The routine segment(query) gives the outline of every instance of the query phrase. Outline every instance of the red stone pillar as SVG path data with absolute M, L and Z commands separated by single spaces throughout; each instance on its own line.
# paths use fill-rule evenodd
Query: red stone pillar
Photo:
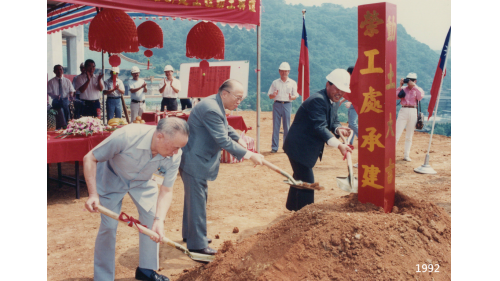
M 385 3 L 362 5 L 358 7 L 358 58 L 352 79 L 356 79 L 353 95 L 357 96 L 357 105 L 359 120 L 359 140 L 358 145 L 359 149 L 358 200 L 363 203 L 369 202 L 384 208 L 385 212 L 391 212 L 394 203 L 395 187 L 395 136 L 396 114 L 396 62 L 397 57 L 396 4 Z

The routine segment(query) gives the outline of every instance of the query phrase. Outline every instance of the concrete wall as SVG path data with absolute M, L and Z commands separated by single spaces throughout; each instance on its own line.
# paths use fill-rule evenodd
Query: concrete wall
M 66 74 L 76 75 L 80 73 L 79 68 L 80 63 L 84 62 L 84 30 L 83 25 L 82 25 L 47 35 L 47 69 L 48 79 L 55 77 L 53 70 L 53 66 L 59 64 L 63 65 L 62 50 L 63 46 L 62 43 L 63 37 L 67 42 L 66 46 L 68 58 L 67 59 L 68 65 L 64 66 L 67 68 Z

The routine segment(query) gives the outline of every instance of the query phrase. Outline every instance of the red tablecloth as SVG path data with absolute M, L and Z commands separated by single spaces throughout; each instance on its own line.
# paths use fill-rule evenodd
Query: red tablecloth
M 95 134 L 91 136 L 86 137 L 82 136 L 69 136 L 63 139 L 59 138 L 54 138 L 59 134 L 52 132 L 46 133 L 51 137 L 47 141 L 47 163 L 56 163 L 74 161 L 83 161 L 83 157 L 92 149 L 105 139 L 112 133 L 109 132 L 105 132 L 102 134 Z
M 242 116 L 238 116 L 231 115 L 227 116 L 228 124 L 234 128 L 235 129 L 246 132 L 249 130 L 246 125 Z M 159 115 L 162 119 L 164 117 L 164 113 L 162 112 L 157 113 L 155 112 L 144 112 L 142 115 L 142 119 L 146 122 L 150 124 L 152 124 L 148 122 L 156 122 Z M 181 118 L 187 121 L 189 116 L 189 114 L 185 115 L 179 116 L 174 116 L 180 118 Z

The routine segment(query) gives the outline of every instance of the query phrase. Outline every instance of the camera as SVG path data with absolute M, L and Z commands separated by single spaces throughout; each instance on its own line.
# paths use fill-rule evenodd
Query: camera
M 403 84 L 407 84 L 408 83 L 410 79 L 409 78 L 406 78 L 403 80 Z

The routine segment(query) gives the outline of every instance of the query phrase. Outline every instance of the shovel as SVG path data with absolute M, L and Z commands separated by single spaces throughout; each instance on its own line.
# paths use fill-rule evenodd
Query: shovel
M 275 165 L 264 159 L 262 161 L 264 165 L 271 169 L 272 170 L 286 177 L 288 179 L 283 182 L 298 189 L 320 190 L 324 190 L 324 187 L 320 186 L 317 184 L 312 184 L 303 182 L 299 180 L 295 180 L 294 178 L 284 171 Z
M 349 175 L 346 177 L 338 177 L 336 178 L 338 187 L 343 190 L 350 193 L 357 193 L 358 191 L 358 180 L 353 174 L 353 169 L 351 156 L 351 152 L 346 152 L 347 163 Z M 353 132 L 351 129 L 351 133 L 348 139 L 346 140 L 344 136 L 341 134 L 340 135 L 346 145 L 348 143 L 353 136 Z
M 210 262 L 214 260 L 215 256 L 211 255 L 196 253 L 189 252 L 189 250 L 181 245 L 164 236 L 162 242 L 166 243 L 167 245 L 177 249 L 181 251 L 192 259 L 196 261 L 206 262 Z M 119 215 L 104 207 L 100 205 L 96 205 L 99 212 L 111 218 L 123 223 L 128 224 L 128 222 L 122 221 L 119 219 Z M 157 233 L 141 225 L 135 223 L 131 226 L 139 230 L 150 237 L 158 237 Z

